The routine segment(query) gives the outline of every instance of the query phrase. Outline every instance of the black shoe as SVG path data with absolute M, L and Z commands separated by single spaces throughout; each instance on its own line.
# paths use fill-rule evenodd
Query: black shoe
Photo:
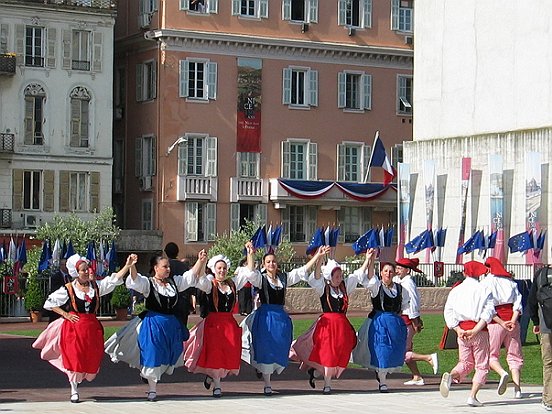
M 265 396 L 271 396 L 272 394 L 272 390 L 271 386 L 265 386 L 263 392 Z
M 209 390 L 211 386 L 212 380 L 213 379 L 209 376 L 206 376 L 204 380 L 203 384 L 205 388 L 205 389 Z
M 140 377 L 142 381 L 144 384 L 148 384 L 148 380 L 145 378 L 141 376 L 142 377 Z
M 214 388 L 213 393 L 213 397 L 216 398 L 220 398 L 222 395 L 221 388 Z
M 324 386 L 323 391 L 323 395 L 330 395 L 331 393 L 331 387 L 327 386 Z
M 256 377 L 259 379 L 261 379 L 263 375 L 262 372 L 261 372 L 257 370 L 256 371 Z
M 315 378 L 314 376 L 315 370 L 314 368 L 310 368 L 308 371 L 309 377 L 309 384 L 314 390 L 315 386 Z

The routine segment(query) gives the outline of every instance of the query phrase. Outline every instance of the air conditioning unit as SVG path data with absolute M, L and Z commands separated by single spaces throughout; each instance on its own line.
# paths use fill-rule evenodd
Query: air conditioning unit
M 123 108 L 121 107 L 115 107 L 114 110 L 114 119 L 117 120 L 121 120 L 123 117 Z
M 356 29 L 352 27 L 349 27 L 348 30 L 348 36 L 354 36 L 356 32 Z
M 149 27 L 151 20 L 151 14 L 147 13 L 143 13 L 138 16 L 138 20 L 140 28 L 149 28 Z
M 24 227 L 27 228 L 36 228 L 39 224 L 38 216 L 35 214 L 24 214 Z
M 140 190 L 143 191 L 151 191 L 152 189 L 152 176 L 142 176 L 144 177 L 140 177 L 139 182 Z
M 408 45 L 413 45 L 413 36 L 404 36 L 404 43 Z

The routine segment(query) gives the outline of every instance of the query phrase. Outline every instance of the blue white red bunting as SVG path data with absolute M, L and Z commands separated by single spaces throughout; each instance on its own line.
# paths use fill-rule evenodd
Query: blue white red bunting
M 383 194 L 390 188 L 396 191 L 396 187 L 392 185 L 386 185 L 375 183 L 353 183 L 343 182 L 321 181 L 293 180 L 279 179 L 280 185 L 290 194 L 296 197 L 306 199 L 314 199 L 320 197 L 329 191 L 335 185 L 346 195 L 358 201 L 365 201 L 379 197 Z

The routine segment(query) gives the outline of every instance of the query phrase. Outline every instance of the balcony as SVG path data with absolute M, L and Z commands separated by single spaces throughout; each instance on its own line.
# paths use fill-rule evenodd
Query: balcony
M 117 6 L 117 0 L 20 0 L 21 3 L 25 3 L 48 4 L 59 6 L 80 7 L 84 7 L 100 9 L 111 9 L 115 10 Z
M 177 201 L 204 200 L 215 202 L 217 201 L 218 179 L 214 177 L 195 176 L 179 175 L 177 183 Z
M 0 133 L 0 153 L 4 152 L 7 153 L 13 153 L 14 151 L 14 138 L 15 140 L 14 134 L 10 133 Z
M 15 75 L 16 69 L 16 58 L 14 53 L 6 53 L 4 54 L 0 54 L 0 75 L 4 75 L 11 76 Z
M 0 209 L 0 228 L 10 228 L 12 224 L 12 210 L 10 209 Z
M 252 178 L 230 177 L 230 202 L 234 203 L 242 201 L 250 201 L 266 203 L 268 202 L 268 180 Z

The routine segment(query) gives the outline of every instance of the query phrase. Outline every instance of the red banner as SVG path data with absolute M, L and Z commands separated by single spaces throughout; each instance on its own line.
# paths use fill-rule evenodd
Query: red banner
M 251 58 L 238 58 L 238 97 L 237 120 L 237 139 L 236 152 L 261 152 L 261 102 L 262 80 L 262 60 Z
M 3 291 L 4 294 L 16 294 L 19 289 L 18 280 L 19 279 L 15 276 L 4 276 Z

